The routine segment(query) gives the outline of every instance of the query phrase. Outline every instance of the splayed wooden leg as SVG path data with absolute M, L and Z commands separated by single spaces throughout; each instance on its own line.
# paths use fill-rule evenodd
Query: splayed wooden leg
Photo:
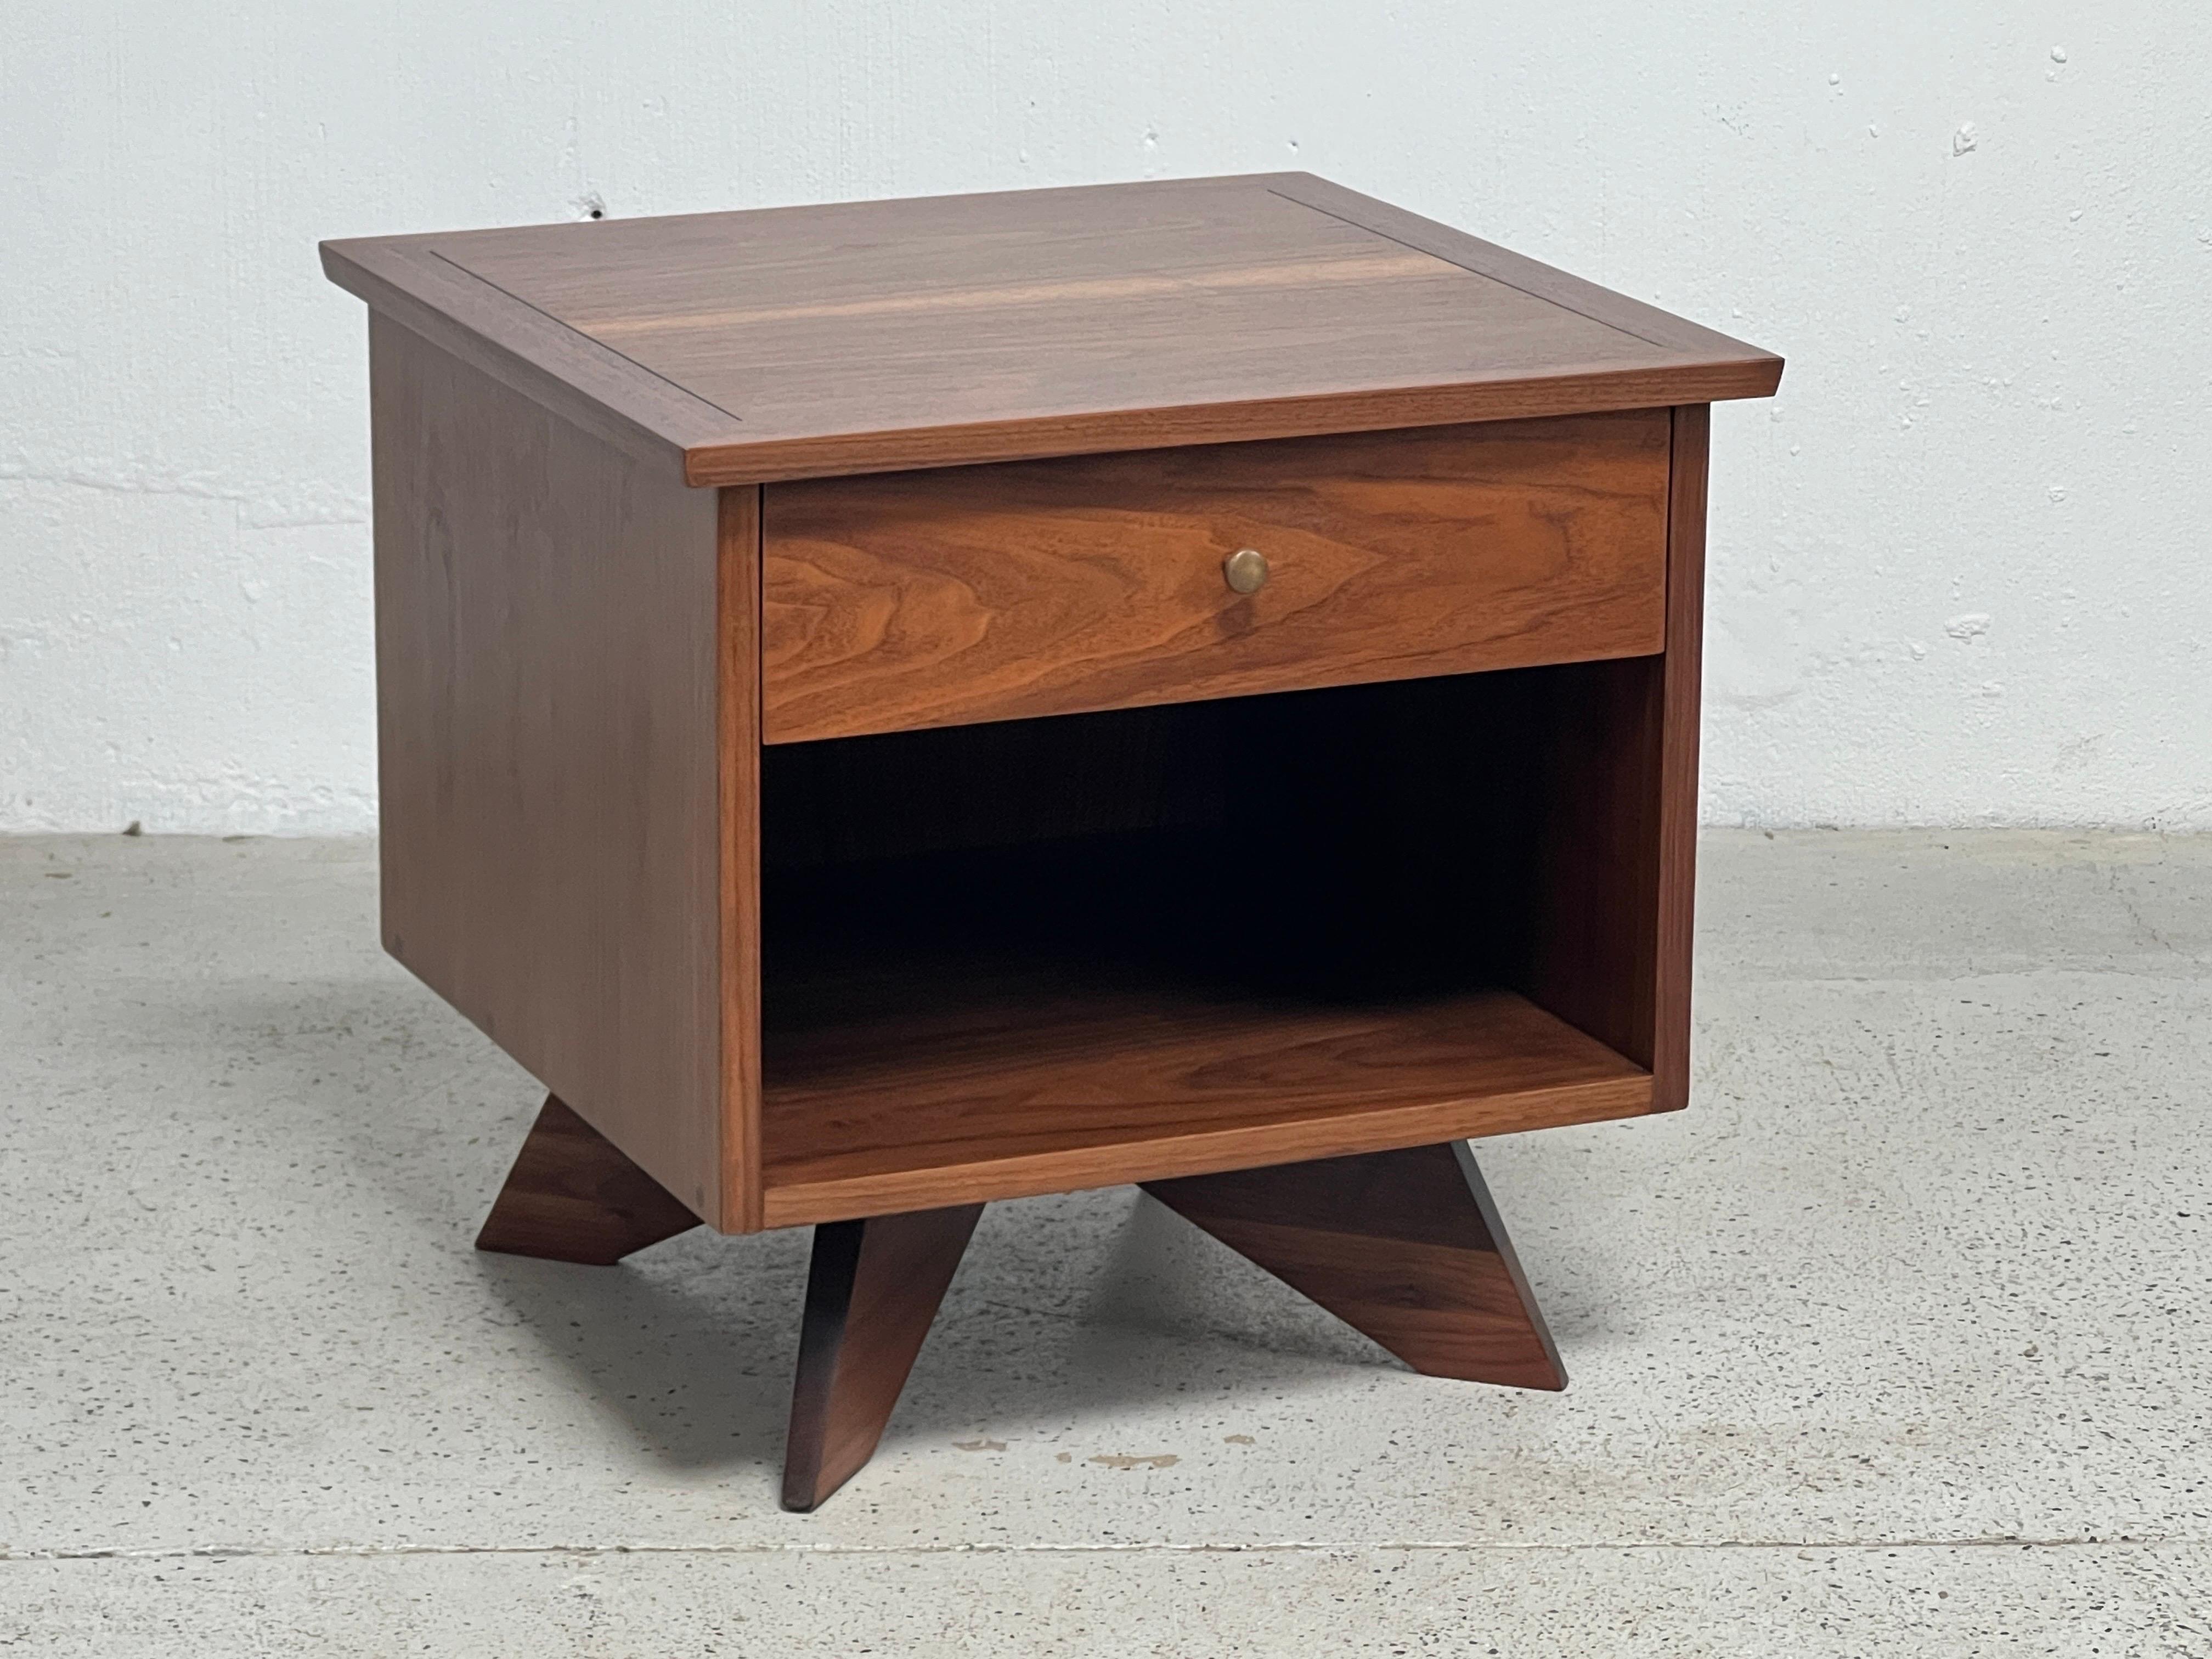
M 782 1501 L 788 1510 L 811 1510 L 860 1468 L 872 1456 L 983 1208 L 978 1204 L 820 1224 L 816 1230 L 786 1453 Z
M 628 1255 L 700 1224 L 700 1218 L 562 1103 L 550 1094 L 475 1243 L 479 1249 L 591 1265 L 611 1265 Z
M 1426 1374 L 1534 1389 L 1564 1389 L 1566 1376 L 1468 1146 L 1455 1143 L 1145 1183 L 1152 1196 Z

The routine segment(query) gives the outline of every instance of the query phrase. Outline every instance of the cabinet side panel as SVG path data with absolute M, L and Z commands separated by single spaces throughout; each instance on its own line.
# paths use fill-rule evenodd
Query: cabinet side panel
M 1530 731 L 1538 744 L 1536 835 L 1526 935 L 1526 968 L 1517 982 L 1532 1000 L 1647 1069 L 1652 1065 L 1656 985 L 1662 724 L 1666 659 L 1650 656 L 1548 672 L 1542 703 L 1529 709 Z
M 388 319 L 371 318 L 384 945 L 386 948 L 704 1220 L 721 1224 L 716 501 L 714 492 L 686 489 L 675 465 L 644 462 L 573 426 Z
M 725 1231 L 750 1231 L 762 1227 L 761 875 L 761 488 L 748 484 L 720 490 L 718 574 L 721 879 L 720 896 L 723 1096 L 721 1200 Z

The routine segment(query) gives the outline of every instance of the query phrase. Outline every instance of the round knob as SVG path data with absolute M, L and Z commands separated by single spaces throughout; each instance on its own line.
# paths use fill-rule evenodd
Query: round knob
M 1242 596 L 1255 592 L 1267 581 L 1269 573 L 1268 562 L 1257 550 L 1245 548 L 1235 551 L 1224 560 L 1223 568 L 1224 579 L 1230 589 Z

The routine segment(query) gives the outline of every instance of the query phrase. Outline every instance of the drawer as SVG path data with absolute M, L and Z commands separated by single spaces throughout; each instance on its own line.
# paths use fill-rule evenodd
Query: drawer
M 1566 418 L 1174 449 L 765 485 L 763 495 L 763 716 L 764 740 L 775 743 L 1659 652 L 1662 644 L 1670 416 L 1665 409 Z M 1255 592 L 1232 591 L 1224 562 L 1248 547 L 1264 556 L 1268 574 Z

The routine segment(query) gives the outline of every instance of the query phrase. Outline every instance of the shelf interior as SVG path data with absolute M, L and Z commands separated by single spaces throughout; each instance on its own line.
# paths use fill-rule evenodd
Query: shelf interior
M 1608 1045 L 1545 1006 L 1534 945 L 1545 922 L 1548 700 L 1543 669 L 771 747 L 764 775 L 762 1142 L 767 1220 L 772 1225 L 1249 1165 L 1633 1114 L 1650 1107 L 1647 1059 Z

